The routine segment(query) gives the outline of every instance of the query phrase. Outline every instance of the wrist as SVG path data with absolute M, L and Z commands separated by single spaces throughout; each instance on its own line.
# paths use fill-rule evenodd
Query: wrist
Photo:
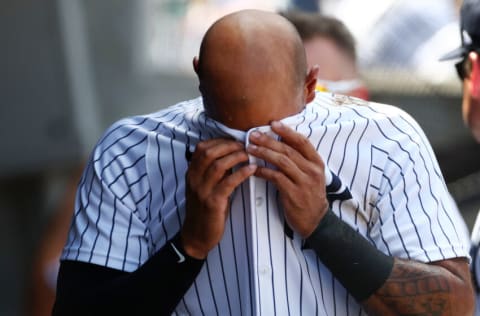
M 329 207 L 327 206 L 320 216 L 309 221 L 307 227 L 301 232 L 299 232 L 299 233 L 305 241 L 306 240 L 319 228 L 322 223 L 323 220 L 329 212 L 331 212 Z
M 177 263 L 192 262 L 200 262 L 204 261 L 205 258 L 192 256 L 189 252 L 187 252 L 182 241 L 181 235 L 182 234 L 178 233 L 171 239 L 169 243 L 171 248 L 175 254 L 177 258 Z
M 181 232 L 179 235 L 179 242 L 184 253 L 189 256 L 193 258 L 198 260 L 202 260 L 206 259 L 207 256 L 209 251 L 204 249 L 206 247 L 204 247 L 195 239 L 189 238 L 185 233 Z

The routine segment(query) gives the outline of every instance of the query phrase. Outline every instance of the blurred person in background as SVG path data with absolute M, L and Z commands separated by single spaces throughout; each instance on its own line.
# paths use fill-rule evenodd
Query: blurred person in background
M 357 65 L 356 44 L 353 36 L 344 23 L 333 17 L 324 16 L 318 13 L 291 10 L 293 11 L 285 11 L 280 13 L 294 25 L 301 37 L 305 48 L 308 66 L 311 67 L 315 65 L 319 65 L 319 72 L 317 80 L 317 86 L 319 91 L 327 91 L 361 98 L 367 100 L 369 97 L 368 90 L 364 83 L 360 77 Z
M 480 0 L 465 0 L 462 5 L 460 13 L 460 30 L 461 46 L 442 57 L 441 60 L 461 59 L 455 65 L 458 75 L 463 84 L 462 114 L 464 123 L 470 130 L 475 140 L 480 143 Z M 480 315 L 480 212 L 479 212 L 472 230 L 471 238 L 472 240 L 472 248 L 471 252 L 472 258 L 472 270 L 477 291 L 477 306 L 476 315 Z

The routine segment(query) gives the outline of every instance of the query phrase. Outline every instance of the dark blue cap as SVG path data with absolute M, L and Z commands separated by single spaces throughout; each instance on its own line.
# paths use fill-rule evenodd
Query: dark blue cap
M 464 0 L 461 8 L 460 17 L 460 25 L 461 41 L 462 45 L 458 48 L 448 53 L 440 58 L 440 62 L 441 61 L 459 58 L 466 56 L 470 51 L 480 51 L 480 0 Z

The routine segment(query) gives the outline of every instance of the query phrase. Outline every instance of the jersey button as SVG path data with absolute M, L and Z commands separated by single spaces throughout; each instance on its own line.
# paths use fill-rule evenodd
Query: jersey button
M 262 201 L 264 201 L 263 197 L 257 197 L 256 200 L 256 206 L 258 207 L 262 206 L 264 202 Z
M 261 266 L 259 269 L 259 273 L 264 276 L 268 276 L 270 274 L 271 270 L 268 266 Z

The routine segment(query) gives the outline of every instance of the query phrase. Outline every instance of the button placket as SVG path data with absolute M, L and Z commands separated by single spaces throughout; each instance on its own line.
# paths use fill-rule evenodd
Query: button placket
M 264 287 L 265 283 L 264 279 L 268 268 L 265 264 L 264 247 L 264 235 L 263 233 L 264 221 L 261 216 L 265 211 L 265 198 L 259 194 L 263 180 L 254 176 L 249 179 L 250 189 L 250 199 L 251 219 L 252 228 L 251 226 L 252 238 L 252 277 L 254 281 L 256 302 L 255 306 L 256 314 L 260 315 L 263 312 L 259 309 L 265 304 L 260 304 L 261 300 L 263 303 L 262 295 L 265 291 Z M 258 163 L 258 161 L 255 157 L 251 157 L 251 162 Z
M 255 246 L 254 263 L 253 269 L 256 288 L 257 310 L 260 314 L 270 314 L 273 310 L 273 303 L 275 299 L 273 296 L 272 279 L 273 275 L 270 259 L 270 248 L 269 244 L 270 240 L 269 231 L 269 216 L 267 207 L 268 191 L 267 193 L 268 186 L 266 180 L 256 177 L 251 177 L 251 199 L 250 204 L 252 208 L 252 217 L 255 223 L 251 230 L 255 232 L 254 242 Z M 250 155 L 250 162 L 255 163 L 260 166 L 266 166 L 265 161 L 256 158 Z M 272 134 L 269 126 L 254 129 L 262 133 Z M 249 135 L 251 131 L 247 135 L 247 147 L 249 142 Z

